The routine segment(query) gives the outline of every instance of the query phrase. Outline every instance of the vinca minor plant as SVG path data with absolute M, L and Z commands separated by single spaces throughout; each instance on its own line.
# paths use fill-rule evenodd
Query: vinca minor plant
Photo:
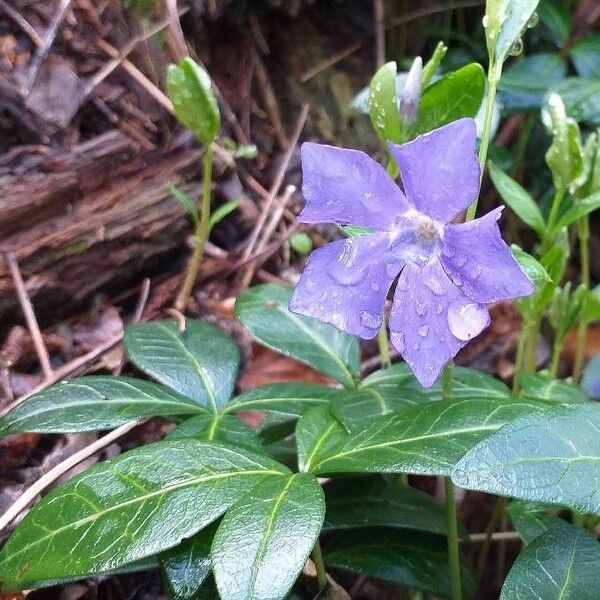
M 501 599 L 600 599 L 600 547 L 594 533 L 600 520 L 600 407 L 580 385 L 587 327 L 600 318 L 600 293 L 591 287 L 588 245 L 591 213 L 600 206 L 600 135 L 582 132 L 559 94 L 548 94 L 542 111 L 550 142 L 545 158 L 554 187 L 545 206 L 488 158 L 496 93 L 505 60 L 522 49 L 521 35 L 535 23 L 536 0 L 488 0 L 483 21 L 489 57 L 488 74 L 476 62 L 438 76 L 447 48 L 441 42 L 427 63 L 416 57 L 408 74 L 398 74 L 395 62 L 377 71 L 366 93 L 366 109 L 388 158 L 385 167 L 362 152 L 305 142 L 302 149 L 304 207 L 298 219 L 306 223 L 336 223 L 345 237 L 313 251 L 294 290 L 270 283 L 249 288 L 236 299 L 235 312 L 241 326 L 260 344 L 312 367 L 331 383 L 276 383 L 235 394 L 240 358 L 237 342 L 218 327 L 189 317 L 130 325 L 123 340 L 128 358 L 141 376 L 86 376 L 53 385 L 13 406 L 0 419 L 0 436 L 22 432 L 57 433 L 105 430 L 138 420 L 159 416 L 173 424 L 165 438 L 101 462 L 48 492 L 17 525 L 0 552 L 1 591 L 29 589 L 104 574 L 160 569 L 168 592 L 175 599 L 269 600 L 310 597 L 332 585 L 327 573 L 342 570 L 386 580 L 402 587 L 415 599 L 426 593 L 455 600 L 475 596 L 497 525 L 506 514 L 523 543 L 502 586 Z M 179 118 L 205 145 L 203 209 L 200 213 L 184 194 L 180 198 L 194 216 L 197 244 L 177 306 L 186 308 L 210 228 L 211 148 L 219 128 L 218 110 L 207 74 L 188 59 L 169 71 L 169 91 Z M 522 318 L 512 388 L 485 372 L 453 365 L 455 354 L 490 325 L 489 304 L 512 299 Z M 474 541 L 457 520 L 454 485 L 498 496 L 474 566 L 461 559 L 463 547 Z M 528 252 L 503 242 L 498 224 L 502 207 L 475 218 L 485 166 L 502 200 L 536 237 Z M 361 372 L 360 339 L 378 338 L 382 367 L 366 376 Z M 571 378 L 558 379 L 565 338 L 576 327 L 576 366 Z M 444 479 L 445 506 L 411 485 L 414 475 Z M 549 368 L 538 360 L 539 336 L 547 324 L 554 338 Z M 576 246 L 581 262 L 581 283 L 563 281 Z M 259 426 L 252 429 L 242 418 L 250 410 L 265 414 Z M 405 361 L 391 364 L 390 344 Z M 5 528 L 15 516 L 9 511 L 0 523 Z

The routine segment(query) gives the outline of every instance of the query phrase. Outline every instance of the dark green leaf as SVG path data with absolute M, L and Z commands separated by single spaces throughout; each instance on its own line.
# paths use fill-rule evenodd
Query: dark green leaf
M 565 104 L 568 115 L 577 121 L 586 123 L 596 126 L 600 125 L 600 78 L 569 77 L 556 85 L 551 89 L 562 97 Z
M 427 475 L 448 475 L 454 466 L 470 448 L 505 424 L 522 415 L 538 412 L 547 405 L 530 401 L 469 399 L 471 400 L 436 401 L 410 407 L 374 420 L 367 426 L 347 434 L 332 427 L 332 433 L 318 444 L 314 444 L 310 461 L 306 461 L 307 468 L 318 474 L 349 472 L 404 472 Z M 300 431 L 301 420 L 298 425 L 297 437 Z
M 586 215 L 600 208 L 600 191 L 599 191 L 573 204 L 560 218 L 557 224 L 557 228 L 566 227 L 576 222 Z
M 206 410 L 191 400 L 157 384 L 128 377 L 86 376 L 51 386 L 21 402 L 0 419 L 0 436 L 18 432 L 58 433 L 65 432 L 92 431 L 112 428 L 139 418 L 155 416 L 169 417 L 204 413 Z
M 600 565 L 600 544 L 589 532 L 563 521 L 534 539 L 521 553 L 513 565 L 506 579 L 500 596 L 500 600 L 520 600 L 524 598 L 537 598 L 545 600 L 597 600 L 600 596 L 600 579 L 597 575 Z
M 590 34 L 580 39 L 571 46 L 570 51 L 572 60 L 579 75 L 583 77 L 596 78 L 600 78 L 600 34 Z
M 600 320 L 600 286 L 598 286 L 592 290 L 584 289 L 582 303 L 583 306 L 581 318 L 583 322 L 590 323 L 595 322 Z
M 193 319 L 186 319 L 185 331 L 180 331 L 175 321 L 157 321 L 129 326 L 125 332 L 124 343 L 129 358 L 140 369 L 155 379 L 207 407 L 215 413 L 229 401 L 237 376 L 239 365 L 239 351 L 235 342 L 218 327 Z
M 264 345 L 307 364 L 349 386 L 353 386 L 360 370 L 359 347 L 357 339 L 344 333 L 332 326 L 311 318 L 292 313 L 288 308 L 291 290 L 274 284 L 264 284 L 251 288 L 239 296 L 236 303 L 236 315 L 251 335 Z
M 490 436 L 469 451 L 453 470 L 452 477 L 454 482 L 461 487 L 524 499 L 564 505 L 579 511 L 600 513 L 600 434 L 600 405 L 592 402 L 557 407 L 548 411 L 523 416 Z
M 447 74 L 431 85 L 423 92 L 416 122 L 414 126 L 414 133 L 418 134 L 427 132 L 463 117 L 475 117 L 481 105 L 485 89 L 485 75 L 481 66 L 476 63 L 472 63 L 462 68 Z
M 446 598 L 450 598 L 450 587 L 445 538 L 438 536 L 415 532 L 362 530 L 353 532 L 337 538 L 323 549 L 326 566 L 340 568 L 367 575 L 405 587 L 421 589 Z M 472 585 L 468 574 L 463 569 L 463 582 L 465 597 L 470 597 Z
M 403 140 L 402 127 L 398 105 L 398 99 L 396 93 L 396 82 L 397 68 L 395 62 L 390 62 L 380 67 L 370 82 L 368 102 L 369 112 L 375 131 L 383 142 L 391 141 L 399 143 Z
M 219 442 L 247 449 L 256 452 L 263 452 L 263 447 L 260 438 L 252 429 L 235 417 L 230 415 L 216 415 L 208 414 L 193 417 L 184 421 L 173 430 L 166 438 L 170 440 L 189 439 L 194 439 Z
M 544 235 L 545 227 L 545 222 L 541 212 L 536 202 L 526 190 L 516 181 L 499 169 L 492 161 L 488 162 L 490 176 L 498 192 L 502 198 L 524 223 L 528 225 L 541 237 Z
M 286 417 L 298 417 L 312 407 L 322 405 L 328 405 L 330 397 L 335 393 L 335 388 L 322 385 L 306 383 L 290 383 L 271 384 L 253 389 L 235 398 L 225 407 L 224 412 L 231 412 L 257 410 L 266 411 Z
M 557 508 L 537 502 L 533 502 L 518 500 L 513 500 L 509 505 L 507 510 L 515 530 L 521 535 L 525 544 L 529 543 L 542 533 L 554 526 L 563 522 L 559 517 L 550 512 Z
M 563 0 L 541 0 L 538 12 L 540 21 L 550 32 L 555 42 L 559 47 L 563 47 L 568 39 L 571 28 L 571 17 L 569 9 Z
M 211 553 L 216 583 L 222 600 L 276 599 L 285 597 L 295 582 L 318 537 L 323 521 L 325 510 L 323 492 L 315 477 L 308 474 L 294 474 L 286 478 L 266 479 L 254 486 L 251 491 L 227 512 L 218 529 L 213 542 Z
M 189 57 L 183 59 L 179 65 L 170 65 L 167 74 L 167 90 L 174 107 L 175 113 L 179 121 L 193 132 L 199 140 L 206 144 L 210 143 L 215 139 L 220 127 L 220 114 L 216 99 L 214 95 L 210 78 L 207 72 Z
M 587 394 L 580 387 L 568 382 L 537 374 L 528 373 L 524 373 L 519 378 L 522 398 L 561 404 L 568 404 L 585 402 L 589 399 Z
M 567 67 L 561 56 L 556 53 L 541 53 L 530 55 L 516 62 L 503 74 L 499 84 L 500 98 L 505 108 L 511 110 L 522 110 L 539 109 L 548 90 L 567 76 Z
M 197 600 L 196 594 L 201 588 L 211 572 L 210 549 L 218 524 L 214 523 L 187 539 L 179 545 L 161 554 L 159 559 L 165 582 L 174 600 Z
M 334 479 L 325 486 L 326 508 L 325 529 L 351 529 L 367 527 L 386 527 L 416 530 L 445 535 L 446 531 L 445 508 L 427 494 L 406 485 L 389 483 L 381 477 L 350 478 Z
M 160 552 L 176 545 L 184 538 L 189 537 L 219 517 L 258 481 L 266 477 L 280 478 L 289 473 L 288 469 L 266 457 L 237 448 L 193 440 L 181 440 L 151 444 L 131 451 L 96 466 L 52 491 L 39 502 L 19 525 L 0 552 L 0 577 L 6 589 L 19 589 L 35 587 L 37 582 L 67 577 L 83 577 L 102 572 Z

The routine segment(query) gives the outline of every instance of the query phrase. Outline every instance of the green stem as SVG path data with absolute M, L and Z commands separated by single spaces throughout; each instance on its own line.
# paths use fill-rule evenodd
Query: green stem
M 581 273 L 581 282 L 588 290 L 590 286 L 590 272 L 589 243 L 590 231 L 589 216 L 587 215 L 578 222 L 578 232 L 580 253 Z M 585 355 L 588 322 L 582 318 L 579 323 L 576 339 L 576 349 L 573 370 L 573 379 L 575 383 L 579 383 L 582 375 Z
M 559 336 L 555 336 L 553 345 L 551 361 L 550 370 L 550 375 L 554 380 L 557 376 L 564 342 L 564 338 Z
M 389 348 L 388 338 L 387 333 L 387 323 L 385 315 L 384 315 L 377 339 L 382 368 L 388 368 L 391 364 L 391 358 Z
M 316 571 L 317 584 L 319 591 L 323 590 L 327 584 L 327 577 L 326 570 L 321 547 L 318 538 L 312 552 L 312 559 L 315 565 Z
M 487 79 L 488 83 L 483 130 L 479 148 L 478 156 L 480 167 L 480 181 L 482 180 L 491 139 L 491 128 L 493 116 L 494 104 L 501 72 L 501 67 L 497 66 L 492 62 L 490 62 Z M 478 197 L 467 210 L 466 221 L 472 220 L 475 216 L 478 203 Z
M 512 392 L 515 397 L 518 396 L 520 389 L 520 375 L 522 371 L 525 355 L 525 351 L 527 344 L 527 338 L 525 334 L 527 324 L 523 323 L 519 339 L 516 356 L 515 357 L 515 366 L 513 380 Z
M 203 176 L 202 205 L 199 222 L 196 229 L 196 238 L 194 251 L 188 264 L 186 275 L 182 286 L 177 297 L 175 304 L 175 308 L 181 312 L 185 311 L 193 290 L 201 263 L 203 258 L 204 248 L 210 232 L 211 192 L 212 179 L 213 151 L 212 144 L 207 144 L 203 159 Z
M 555 194 L 551 207 L 550 213 L 547 221 L 546 234 L 542 243 L 540 253 L 543 256 L 549 249 L 555 241 L 556 234 L 555 227 L 565 193 L 565 189 L 558 189 Z
M 444 477 L 445 491 L 445 499 L 447 530 L 448 555 L 451 583 L 451 600 L 462 600 L 462 596 L 460 566 L 460 560 L 458 538 L 457 513 L 453 483 L 449 477 Z
M 527 339 L 527 348 L 524 364 L 526 372 L 535 372 L 537 364 L 537 351 L 542 318 L 542 314 L 538 315 L 527 324 L 524 330 L 524 334 Z

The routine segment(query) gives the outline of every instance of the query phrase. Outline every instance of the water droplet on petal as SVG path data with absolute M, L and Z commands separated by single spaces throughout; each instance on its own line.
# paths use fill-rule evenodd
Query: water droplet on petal
M 429 327 L 426 325 L 422 325 L 418 328 L 418 332 L 421 337 L 425 337 L 427 336 L 429 331 Z
M 419 350 L 420 349 L 420 345 L 419 343 L 415 343 L 413 346 L 414 351 L 415 350 Z
M 446 294 L 446 290 L 441 282 L 434 276 L 429 277 L 425 278 L 424 282 L 427 287 L 435 294 L 439 296 Z
M 372 291 L 377 292 L 380 290 L 380 286 L 378 283 L 374 282 L 372 282 L 370 288 L 371 286 Z
M 427 312 L 427 308 L 426 304 L 418 301 L 416 301 L 415 304 L 415 309 L 418 315 L 420 316 L 424 316 Z
M 489 313 L 485 307 L 474 303 L 467 303 L 461 298 L 457 298 L 449 305 L 447 318 L 450 330 L 455 337 L 463 341 L 468 341 L 480 333 L 489 323 Z
M 368 311 L 361 311 L 361 321 L 367 328 L 372 329 L 378 329 L 380 325 L 380 319 L 377 315 L 372 313 Z
M 436 307 L 436 312 L 437 314 L 441 314 L 443 311 L 443 305 L 440 303 L 438 303 Z
M 406 348 L 405 339 L 404 333 L 400 332 L 390 332 L 390 340 L 393 345 L 400 354 L 404 352 Z

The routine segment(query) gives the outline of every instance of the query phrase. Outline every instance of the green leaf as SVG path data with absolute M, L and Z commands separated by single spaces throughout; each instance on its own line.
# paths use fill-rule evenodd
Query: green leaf
M 427 132 L 464 117 L 475 117 L 481 105 L 485 89 L 485 74 L 480 64 L 472 63 L 460 69 L 446 74 L 440 79 L 425 89 L 422 96 L 416 123 L 414 127 L 414 133 L 418 134 Z
M 514 44 L 518 42 L 536 10 L 539 0 L 487 0 L 486 7 L 486 13 L 483 20 L 486 36 L 486 40 L 491 64 L 501 66 L 511 51 Z
M 144 372 L 160 382 L 185 395 L 216 413 L 220 407 L 228 402 L 235 384 L 240 361 L 238 348 L 234 341 L 218 327 L 193 319 L 186 319 L 185 331 L 180 331 L 175 322 L 170 320 L 130 325 L 126 330 L 124 340 L 126 351 L 131 361 Z
M 520 267 L 530 280 L 534 283 L 536 290 L 540 290 L 548 283 L 553 282 L 543 265 L 539 261 L 516 245 L 511 245 L 511 250 Z
M 511 65 L 502 76 L 498 87 L 502 103 L 507 110 L 524 110 L 539 109 L 548 90 L 567 76 L 567 65 L 558 53 L 541 53 L 527 56 Z
M 315 477 L 308 474 L 295 474 L 285 478 L 266 479 L 256 484 L 249 493 L 227 512 L 220 525 L 213 541 L 211 553 L 215 580 L 222 600 L 244 600 L 264 598 L 284 598 L 295 582 L 318 537 L 323 522 L 325 507 L 323 492 Z
M 540 21 L 550 32 L 554 41 L 559 47 L 563 47 L 567 42 L 571 28 L 571 17 L 569 9 L 563 0 L 542 0 L 539 6 L 538 12 Z
M 227 216 L 238 208 L 240 204 L 240 200 L 231 200 L 233 201 L 226 202 L 219 206 L 216 210 L 212 211 L 209 221 L 209 232 L 216 225 L 219 223 Z
M 580 39 L 571 46 L 570 51 L 571 58 L 579 75 L 583 77 L 596 78 L 600 78 L 600 34 L 590 34 Z
M 420 589 L 445 598 L 450 598 L 450 582 L 445 539 L 440 536 L 408 531 L 363 530 L 351 532 L 336 538 L 323 549 L 326 566 L 346 569 L 356 573 L 367 575 L 405 587 Z M 463 584 L 465 597 L 470 597 L 473 583 L 463 567 Z
M 206 410 L 191 400 L 157 384 L 129 377 L 85 376 L 51 386 L 19 403 L 0 419 L 0 436 L 18 432 L 62 433 L 67 432 L 92 431 L 112 428 L 139 418 L 155 416 L 170 417 L 202 413 Z
M 553 86 L 552 91 L 561 96 L 564 102 L 568 116 L 579 122 L 584 122 L 590 125 L 596 126 L 600 125 L 600 79 L 596 78 L 570 77 Z
M 540 238 L 544 235 L 546 225 L 541 212 L 536 202 L 526 190 L 516 181 L 497 167 L 492 161 L 488 162 L 490 176 L 498 192 L 502 198 L 524 223 L 528 225 L 537 233 Z
M 197 594 L 211 573 L 211 568 L 210 550 L 212 542 L 218 523 L 214 523 L 200 531 L 177 546 L 161 554 L 159 560 L 164 579 L 171 596 L 176 600 L 197 600 Z
M 566 190 L 579 178 L 583 170 L 583 151 L 578 124 L 575 120 L 567 116 L 564 102 L 560 95 L 551 92 L 543 109 L 543 120 L 552 136 L 552 143 L 545 155 L 546 162 L 552 173 L 555 190 Z
M 519 378 L 522 398 L 561 404 L 568 404 L 585 402 L 589 400 L 588 395 L 580 387 L 568 382 L 537 374 L 527 373 L 522 373 Z
M 176 186 L 172 185 L 169 188 L 170 192 L 180 204 L 182 204 L 189 214 L 195 226 L 198 227 L 200 221 L 199 219 L 198 208 L 195 202 L 180 188 Z
M 359 347 L 357 339 L 344 333 L 332 326 L 311 318 L 292 313 L 288 308 L 291 290 L 275 284 L 263 284 L 251 288 L 238 297 L 235 308 L 237 316 L 249 333 L 265 346 L 301 361 L 330 376 L 347 386 L 353 386 L 360 370 Z
M 398 100 L 396 92 L 396 82 L 397 68 L 395 62 L 390 62 L 380 67 L 370 82 L 368 101 L 369 112 L 373 126 L 377 134 L 383 142 L 392 141 L 398 143 L 403 141 L 402 125 L 398 105 Z
M 183 59 L 179 65 L 170 65 L 167 72 L 167 90 L 174 107 L 175 113 L 179 121 L 186 127 L 191 130 L 202 143 L 209 144 L 214 140 L 220 128 L 220 115 L 218 105 L 213 92 L 211 80 L 207 72 L 189 57 Z
M 542 413 L 526 415 L 493 434 L 469 451 L 453 470 L 452 477 L 455 484 L 465 488 L 524 499 L 559 504 L 584 512 L 600 513 L 600 495 L 598 491 L 600 484 L 600 404 L 589 402 L 554 408 Z
M 600 564 L 600 544 L 589 532 L 563 521 L 534 539 L 520 554 L 509 572 L 502 589 L 500 600 L 517 600 L 536 597 L 545 600 L 594 600 L 600 597 L 600 580 L 597 575 Z
M 420 531 L 444 535 L 446 534 L 445 508 L 426 493 L 403 484 L 391 484 L 381 477 L 350 478 L 334 479 L 325 486 L 326 512 L 324 529 L 351 529 L 367 527 L 387 527 Z
M 330 398 L 335 392 L 335 388 L 322 385 L 306 383 L 290 383 L 271 384 L 253 389 L 235 398 L 224 408 L 224 412 L 232 412 L 254 410 L 267 411 L 285 417 L 299 417 L 311 407 L 329 404 Z
M 264 452 L 261 439 L 251 428 L 232 415 L 220 415 L 206 414 L 190 418 L 184 421 L 168 434 L 167 440 L 193 439 L 219 442 L 257 452 Z
M 600 191 L 599 191 L 573 204 L 559 219 L 556 227 L 559 229 L 563 227 L 567 227 L 576 222 L 583 217 L 600 208 Z
M 536 502 L 532 502 L 520 500 L 513 500 L 508 506 L 507 511 L 515 529 L 521 536 L 525 544 L 529 543 L 544 532 L 553 527 L 564 522 L 564 521 L 549 511 L 558 509 L 556 507 Z
M 332 433 L 318 444 L 314 444 L 310 459 L 305 465 L 316 474 L 351 472 L 402 472 L 426 475 L 448 475 L 454 466 L 470 448 L 502 426 L 520 416 L 538 412 L 548 406 L 541 403 L 507 400 L 502 401 L 477 399 L 454 400 L 450 403 L 446 401 L 431 402 L 407 408 L 374 420 L 368 425 L 349 434 L 332 428 Z M 297 427 L 297 438 L 301 429 L 301 419 Z
M 289 473 L 288 469 L 267 457 L 237 448 L 193 440 L 159 442 L 136 449 L 97 465 L 52 491 L 39 502 L 19 525 L 0 552 L 0 579 L 7 590 L 36 587 L 37 582 L 67 577 L 84 577 L 118 567 L 177 545 L 184 538 L 192 535 L 219 517 L 257 482 L 266 477 L 281 477 Z M 47 560 L 47 556 L 55 556 L 57 560 Z
M 313 249 L 313 243 L 311 238 L 306 233 L 300 232 L 292 235 L 289 240 L 290 246 L 294 251 L 301 255 L 308 255 Z
M 422 83 L 423 89 L 427 88 L 438 69 L 447 52 L 448 48 L 443 41 L 439 41 L 434 50 L 429 60 L 424 65 L 422 71 Z

